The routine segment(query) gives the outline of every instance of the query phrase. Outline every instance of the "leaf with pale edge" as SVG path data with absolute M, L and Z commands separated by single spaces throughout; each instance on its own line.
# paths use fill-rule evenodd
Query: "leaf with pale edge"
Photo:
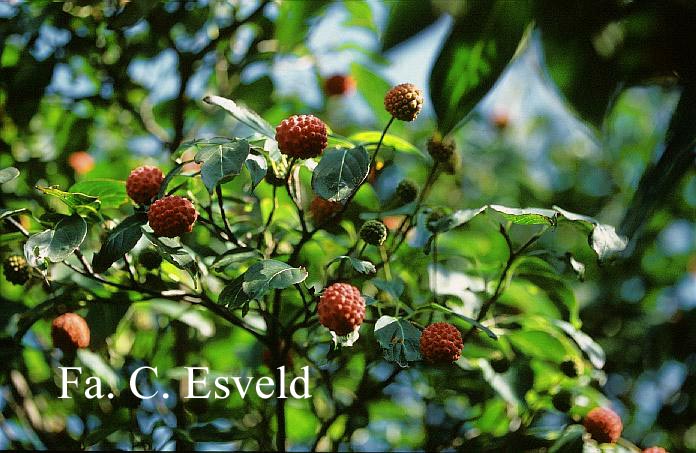
M 186 250 L 185 250 L 177 240 L 170 238 L 156 236 L 150 231 L 143 229 L 144 234 L 153 245 L 158 253 L 168 262 L 180 269 L 186 271 L 192 278 L 197 285 L 199 272 L 199 268 L 193 256 Z
M 331 260 L 327 265 L 327 266 L 337 261 L 349 260 L 353 268 L 358 272 L 365 274 L 371 274 L 376 273 L 376 267 L 371 262 L 362 260 L 352 257 L 343 255 L 345 256 L 338 256 Z
M 217 303 L 231 310 L 242 307 L 247 304 L 251 300 L 247 294 L 243 291 L 244 276 L 241 275 L 225 286 L 219 296 Z
M 385 360 L 396 363 L 402 367 L 407 367 L 409 362 L 417 361 L 421 359 L 419 343 L 420 341 L 421 332 L 409 321 L 397 319 L 389 316 L 382 316 L 376 321 L 374 335 L 383 351 Z
M 1 169 L 0 172 L 0 184 L 3 184 L 12 180 L 19 176 L 20 173 L 18 169 L 14 167 L 6 167 L 8 168 Z
M 250 267 L 244 275 L 243 289 L 250 299 L 259 299 L 265 295 L 269 290 L 276 289 L 283 289 L 303 281 L 307 278 L 308 274 L 306 270 L 302 268 L 295 268 L 283 262 L 272 260 L 263 260 Z
M 262 156 L 260 156 L 253 154 L 249 154 L 245 162 L 245 165 L 248 170 L 251 177 L 252 183 L 252 189 L 254 188 L 263 180 L 267 173 L 268 167 L 266 159 Z
M 83 214 L 96 213 L 99 211 L 101 203 L 97 197 L 79 193 L 66 192 L 59 189 L 55 186 L 50 187 L 37 187 L 37 189 L 46 194 L 54 196 L 59 199 L 75 212 Z
M 52 262 L 60 262 L 65 260 L 83 241 L 87 233 L 87 225 L 84 219 L 76 214 L 71 215 L 73 216 L 64 217 L 58 222 L 53 230 L 48 230 L 32 235 L 27 241 L 24 246 L 24 254 L 29 264 L 33 267 L 37 267 L 42 264 L 47 259 Z
M 225 110 L 240 122 L 254 130 L 270 138 L 274 139 L 275 135 L 275 131 L 273 127 L 259 115 L 255 112 L 239 105 L 229 99 L 217 96 L 208 96 L 203 99 L 203 101 L 209 104 L 219 106 Z

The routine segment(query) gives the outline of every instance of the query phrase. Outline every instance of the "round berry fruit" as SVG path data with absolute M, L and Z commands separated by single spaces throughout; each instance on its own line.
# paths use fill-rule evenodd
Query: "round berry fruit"
M 356 83 L 355 79 L 349 75 L 336 74 L 326 79 L 324 86 L 325 91 L 328 96 L 338 96 L 347 95 L 355 89 Z
M 162 171 L 159 168 L 151 166 L 144 166 L 134 169 L 130 174 L 126 182 L 126 188 L 128 196 L 134 201 L 139 204 L 145 204 L 151 201 L 158 193 L 164 178 Z
M 377 246 L 381 246 L 385 241 L 387 237 L 387 229 L 384 223 L 378 220 L 367 220 L 361 227 L 359 232 L 360 238 L 368 244 Z
M 424 100 L 423 92 L 414 85 L 409 83 L 405 83 L 396 86 L 389 90 L 385 97 L 384 101 L 385 109 L 395 118 L 404 121 L 412 121 L 416 119 L 422 108 Z
M 276 128 L 276 138 L 280 152 L 290 157 L 301 158 L 303 159 L 320 156 L 327 145 L 327 128 L 323 121 L 312 115 L 293 115 L 280 123 Z
M 429 325 L 422 333 L 420 339 L 420 351 L 424 359 L 430 363 L 435 363 L 448 364 L 457 361 L 460 357 L 461 351 L 463 347 L 463 342 L 461 334 L 455 326 L 449 323 L 443 322 L 439 322 Z
M 623 427 L 621 419 L 615 412 L 608 408 L 596 407 L 587 414 L 584 421 L 584 426 L 587 431 L 591 435 L 593 439 L 600 443 L 614 443 L 620 438 Z
M 180 236 L 185 233 L 191 232 L 198 215 L 194 206 L 188 199 L 177 196 L 167 196 L 154 202 L 150 207 L 148 211 L 148 221 L 156 236 L 173 237 Z
M 29 275 L 29 268 L 24 257 L 19 255 L 14 255 L 7 257 L 3 264 L 4 275 L 7 281 L 15 285 L 22 285 L 27 282 Z
M 412 181 L 407 179 L 403 179 L 397 186 L 395 193 L 401 204 L 405 204 L 409 203 L 413 201 L 417 198 L 418 194 L 418 186 Z
M 315 197 L 310 204 L 310 212 L 316 225 L 322 225 L 333 218 L 340 213 L 343 208 L 343 203 L 326 200 L 320 197 Z
M 51 328 L 51 334 L 54 347 L 61 349 L 65 353 L 72 353 L 79 349 L 88 347 L 90 342 L 90 330 L 87 323 L 84 318 L 74 313 L 66 313 L 57 317 L 52 321 Z
M 357 327 L 361 325 L 365 316 L 365 302 L 361 295 L 360 290 L 352 285 L 344 283 L 335 283 L 325 289 L 318 304 L 318 311 L 320 323 L 340 336 L 346 335 L 354 331 Z

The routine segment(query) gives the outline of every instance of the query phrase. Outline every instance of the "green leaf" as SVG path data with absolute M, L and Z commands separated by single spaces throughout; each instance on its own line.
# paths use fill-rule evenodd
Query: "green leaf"
M 516 270 L 517 276 L 530 282 L 545 292 L 554 304 L 561 310 L 567 314 L 567 318 L 573 326 L 580 326 L 579 307 L 573 290 L 565 279 L 560 275 L 556 271 L 552 266 L 545 261 L 537 257 L 526 256 L 519 260 Z
M 597 255 L 599 261 L 602 262 L 608 260 L 626 249 L 628 242 L 628 238 L 618 234 L 613 226 L 600 223 L 594 218 L 577 214 L 564 210 L 558 206 L 554 206 L 555 210 L 568 220 L 582 225 L 591 229 L 588 239 L 590 245 Z
M 49 187 L 37 187 L 37 189 L 46 194 L 54 196 L 61 200 L 64 203 L 74 212 L 85 215 L 86 214 L 95 214 L 99 211 L 101 203 L 97 197 L 92 196 L 80 193 L 66 192 L 59 189 L 55 186 Z
M 245 164 L 250 174 L 252 181 L 252 190 L 263 180 L 267 173 L 268 167 L 266 159 L 262 156 L 260 156 L 253 154 L 249 154 L 246 160 L 245 159 Z
M 301 282 L 307 278 L 308 274 L 306 270 L 302 268 L 294 268 L 283 262 L 272 260 L 263 260 L 250 267 L 244 275 L 243 289 L 250 299 L 261 299 L 269 290 L 276 289 L 284 289 Z
M 388 293 L 394 300 L 398 300 L 404 292 L 405 287 L 404 283 L 401 279 L 397 278 L 389 281 L 377 278 L 375 278 L 369 281 L 381 291 Z
M 73 216 L 64 217 L 58 222 L 53 230 L 46 230 L 31 236 L 24 245 L 24 254 L 29 264 L 33 267 L 37 267 L 42 264 L 47 259 L 51 262 L 60 262 L 65 260 L 83 241 L 87 232 L 87 225 L 84 219 L 76 214 L 71 215 Z
M 377 32 L 370 6 L 368 2 L 364 0 L 352 0 L 344 3 L 343 4 L 351 17 L 344 22 L 344 26 L 350 26 L 366 28 L 366 29 Z
M 263 258 L 260 252 L 253 248 L 245 247 L 239 247 L 227 251 L 215 258 L 210 267 L 218 272 L 231 264 L 246 260 L 253 258 Z
M 232 100 L 217 96 L 208 96 L 203 99 L 204 102 L 221 107 L 241 123 L 258 132 L 272 139 L 275 137 L 275 131 L 273 127 L 259 115 L 255 112 L 251 110 L 238 105 Z
M 360 260 L 356 258 L 343 255 L 345 256 L 337 256 L 327 263 L 327 267 L 331 264 L 337 261 L 349 260 L 353 268 L 358 272 L 365 274 L 369 274 L 376 273 L 376 267 L 372 263 L 368 261 Z
M 398 319 L 388 316 L 382 316 L 376 322 L 374 331 L 375 337 L 383 351 L 385 360 L 396 363 L 402 367 L 407 367 L 409 362 L 417 361 L 421 359 L 419 344 L 421 333 L 413 324 L 408 321 Z
M 541 330 L 526 330 L 522 331 L 514 331 L 509 333 L 506 337 L 511 343 L 525 355 L 532 356 L 541 359 L 559 363 L 563 361 L 566 355 L 566 351 L 563 345 L 559 340 L 549 333 Z
M 163 180 L 156 199 L 160 199 L 165 196 L 168 187 L 173 178 L 180 174 L 183 170 L 185 163 L 182 162 L 178 164 L 168 172 Z M 196 145 L 197 141 L 192 141 L 182 145 L 178 148 L 180 149 L 184 147 L 189 148 Z
M 20 173 L 18 169 L 14 167 L 6 167 L 8 168 L 1 169 L 0 172 L 0 184 L 3 184 L 12 180 L 18 177 Z
M 142 235 L 142 230 L 141 226 L 147 223 L 147 216 L 143 213 L 136 213 L 126 218 L 113 229 L 109 233 L 100 250 L 94 255 L 92 263 L 93 269 L 96 273 L 100 273 L 104 272 L 116 261 L 123 257 L 125 254 L 133 249 Z
M 153 245 L 158 253 L 168 262 L 180 269 L 186 271 L 197 284 L 199 269 L 194 257 L 186 250 L 185 250 L 177 240 L 170 238 L 156 236 L 150 231 L 143 229 L 144 234 Z
M 576 424 L 568 426 L 560 437 L 548 450 L 549 453 L 583 453 L 583 449 L 584 445 L 583 436 L 585 433 L 585 428 L 581 425 L 574 425 Z
M 606 360 L 606 356 L 601 346 L 598 344 L 588 335 L 566 322 L 561 320 L 553 320 L 552 322 L 574 340 L 580 348 L 587 356 L 595 368 L 599 369 L 603 368 Z
M 438 129 L 445 135 L 454 129 L 474 108 L 478 103 L 490 90 L 516 52 L 531 19 L 530 2 L 525 0 L 513 2 L 506 0 L 483 2 L 470 2 L 468 11 L 456 21 L 431 71 L 430 84 L 430 94 L 438 120 Z
M 402 152 L 424 156 L 423 152 L 413 144 L 399 137 L 389 134 L 385 134 L 383 141 L 383 146 L 388 146 Z M 360 143 L 364 145 L 371 144 L 375 144 L 379 142 L 382 132 L 383 131 L 367 131 L 354 134 L 349 137 L 349 141 Z
M 278 10 L 278 15 L 274 21 L 275 38 L 279 46 L 278 51 L 281 53 L 287 53 L 293 51 L 297 51 L 296 47 L 303 43 L 309 29 L 309 21 L 311 17 L 319 13 L 328 2 L 324 0 L 316 0 L 309 2 L 285 1 L 280 3 Z
M 342 148 L 334 148 L 326 150 L 318 165 L 314 170 L 312 177 L 312 187 L 316 195 L 329 201 L 344 201 L 357 189 L 367 176 L 369 171 L 370 158 L 364 147 L 360 146 L 352 149 Z
M 525 225 L 555 225 L 556 223 L 557 212 L 549 209 L 535 208 L 513 208 L 497 205 L 490 205 L 489 207 L 495 211 L 500 213 L 508 220 L 516 224 Z
M 228 181 L 240 173 L 249 153 L 249 143 L 243 139 L 239 139 L 231 140 L 223 138 L 213 138 L 196 144 L 199 150 L 195 157 L 195 161 L 201 164 L 201 175 L 203 182 L 210 193 L 214 191 L 216 186 L 221 183 Z
M 88 180 L 80 181 L 70 187 L 69 192 L 83 194 L 97 198 L 103 208 L 117 208 L 129 202 L 126 190 L 125 182 L 109 179 L 94 179 Z
M 243 307 L 244 305 L 248 304 L 251 299 L 243 290 L 243 285 L 245 277 L 241 275 L 225 286 L 219 296 L 217 303 L 224 306 L 229 309 L 232 310 Z
M 441 311 L 458 318 L 468 323 L 482 331 L 490 338 L 494 340 L 498 340 L 498 337 L 493 331 L 474 319 L 458 313 L 444 306 L 434 303 L 424 305 L 418 308 L 418 312 L 419 311 L 430 309 Z
M 387 24 L 382 36 L 382 50 L 386 51 L 412 37 L 423 30 L 436 21 L 438 17 L 433 10 L 432 2 L 428 1 L 390 2 L 391 8 Z
M 356 80 L 357 90 L 364 98 L 373 113 L 376 117 L 377 123 L 386 125 L 392 116 L 385 110 L 384 103 L 384 97 L 391 87 L 389 83 L 375 73 L 375 71 L 367 68 L 357 63 L 351 64 L 351 73 Z

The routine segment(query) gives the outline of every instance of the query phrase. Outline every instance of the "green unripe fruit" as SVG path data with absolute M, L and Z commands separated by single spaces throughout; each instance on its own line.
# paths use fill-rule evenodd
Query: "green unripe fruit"
M 494 353 L 490 360 L 490 364 L 493 370 L 497 373 L 501 374 L 506 372 L 510 368 L 510 363 L 508 359 L 503 354 L 499 353 Z
M 29 275 L 29 268 L 25 259 L 25 258 L 19 255 L 11 255 L 4 261 L 3 266 L 5 277 L 10 283 L 17 285 L 22 285 L 27 282 Z
M 435 137 L 431 137 L 428 141 L 427 145 L 427 149 L 429 153 L 435 162 L 439 162 L 444 163 L 449 161 L 455 153 L 455 145 L 452 141 L 446 140 L 441 140 Z
M 145 269 L 151 270 L 159 268 L 162 262 L 162 256 L 154 250 L 150 249 L 146 249 L 141 252 L 139 258 L 139 262 Z
M 387 228 L 380 220 L 367 220 L 362 226 L 359 232 L 360 238 L 368 244 L 379 246 L 383 244 L 387 237 Z
M 401 203 L 401 204 L 405 204 L 409 203 L 413 201 L 417 198 L 418 194 L 418 186 L 412 181 L 407 179 L 403 179 L 398 185 L 395 192 L 396 196 Z
M 560 366 L 561 371 L 568 377 L 573 378 L 577 377 L 579 375 L 578 364 L 573 359 L 569 359 L 562 362 Z
M 566 390 L 562 390 L 552 396 L 552 403 L 555 409 L 561 412 L 566 413 L 572 408 L 573 404 L 573 397 L 572 393 Z

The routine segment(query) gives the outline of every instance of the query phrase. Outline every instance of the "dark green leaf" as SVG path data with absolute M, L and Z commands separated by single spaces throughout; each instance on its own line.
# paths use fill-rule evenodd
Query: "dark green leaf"
M 388 21 L 384 32 L 382 36 L 382 49 L 386 51 L 412 37 L 423 30 L 436 21 L 438 17 L 433 10 L 432 2 L 428 1 L 399 1 L 390 3 L 391 7 Z
M 109 233 L 99 252 L 94 255 L 92 263 L 94 271 L 98 273 L 104 272 L 116 261 L 133 249 L 142 235 L 142 230 L 141 226 L 147 223 L 147 217 L 142 213 L 137 213 L 126 218 L 113 229 Z
M 235 263 L 253 258 L 257 258 L 262 257 L 259 251 L 253 248 L 243 247 L 242 247 L 229 250 L 215 258 L 211 266 L 214 270 L 219 271 L 232 264 Z
M 0 220 L 4 219 L 4 218 L 13 216 L 27 211 L 27 209 L 25 208 L 21 208 L 12 210 L 8 209 L 0 208 Z
M 249 296 L 243 291 L 244 276 L 241 275 L 225 286 L 219 296 L 218 304 L 222 305 L 231 310 L 247 305 L 250 300 Z
M 438 120 L 438 129 L 444 134 L 449 133 L 465 118 L 492 87 L 515 53 L 531 20 L 530 2 L 525 0 L 513 2 L 505 0 L 483 2 L 470 2 L 468 11 L 456 21 L 431 71 L 430 86 L 430 94 Z
M 240 173 L 249 153 L 249 143 L 243 139 L 238 139 L 232 140 L 221 138 L 213 138 L 196 144 L 199 150 L 195 157 L 195 161 L 201 164 L 201 175 L 203 182 L 210 193 L 214 191 L 216 186 L 229 180 Z
M 249 154 L 245 162 L 245 164 L 250 174 L 252 181 L 252 189 L 256 187 L 264 178 L 266 176 L 268 167 L 266 159 L 262 156 L 260 156 L 253 154 Z
M 403 367 L 407 367 L 409 362 L 417 361 L 421 359 L 419 344 L 421 333 L 413 324 L 408 321 L 398 319 L 388 316 L 382 316 L 375 324 L 374 335 L 383 351 L 385 360 L 396 363 Z
M 393 280 L 389 281 L 377 278 L 375 278 L 369 281 L 381 291 L 388 293 L 394 300 L 398 300 L 403 293 L 405 288 L 403 280 L 397 278 Z
M 165 260 L 178 268 L 186 271 L 196 283 L 198 278 L 199 270 L 198 266 L 194 258 L 189 252 L 185 250 L 177 240 L 169 238 L 155 236 L 151 231 L 143 230 L 145 234 L 157 251 Z
M 283 262 L 272 260 L 263 260 L 250 267 L 244 275 L 243 289 L 250 299 L 259 299 L 270 290 L 275 289 L 284 289 L 301 282 L 307 278 L 308 274 L 306 270 L 302 268 L 294 268 Z
M 476 209 L 471 209 L 459 210 L 434 222 L 429 226 L 431 231 L 439 233 L 448 231 L 464 224 L 468 222 L 486 209 L 486 206 Z
M 342 201 L 347 199 L 367 177 L 369 170 L 370 158 L 365 148 L 360 146 L 352 149 L 342 148 L 334 148 L 326 150 L 318 165 L 314 170 L 312 177 L 312 186 L 316 195 L 329 201 Z

